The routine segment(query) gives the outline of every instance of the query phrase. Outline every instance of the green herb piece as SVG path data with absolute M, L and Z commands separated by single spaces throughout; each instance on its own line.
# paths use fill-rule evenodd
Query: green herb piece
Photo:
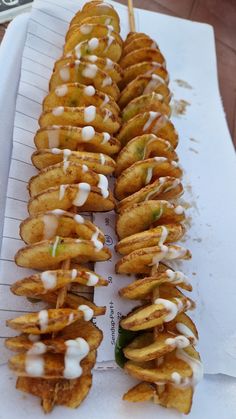
M 153 222 L 157 221 L 162 215 L 163 214 L 163 210 L 161 207 L 160 209 L 154 210 L 152 213 L 152 218 Z
M 119 366 L 124 369 L 124 365 L 127 361 L 127 359 L 125 356 L 123 352 L 123 348 L 124 348 L 141 332 L 136 332 L 123 329 L 120 325 L 118 333 L 118 336 L 115 347 L 115 360 L 118 366 Z

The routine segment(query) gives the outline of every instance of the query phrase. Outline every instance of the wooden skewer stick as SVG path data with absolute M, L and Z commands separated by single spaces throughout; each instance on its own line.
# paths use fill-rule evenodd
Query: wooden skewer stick
M 130 27 L 130 31 L 132 32 L 136 32 L 135 24 L 135 20 L 133 4 L 133 0 L 127 0 L 128 2 L 129 21 Z

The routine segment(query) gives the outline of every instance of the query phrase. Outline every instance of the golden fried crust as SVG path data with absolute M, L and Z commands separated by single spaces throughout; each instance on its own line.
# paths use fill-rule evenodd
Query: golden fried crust
M 138 63 L 144 61 L 152 61 L 160 63 L 161 65 L 165 65 L 165 60 L 163 56 L 159 50 L 152 48 L 140 48 L 142 49 L 135 50 L 122 57 L 119 63 L 122 68 L 124 69 L 136 63 Z

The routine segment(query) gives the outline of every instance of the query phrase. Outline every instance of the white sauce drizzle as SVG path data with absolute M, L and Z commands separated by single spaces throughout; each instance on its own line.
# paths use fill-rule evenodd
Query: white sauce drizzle
M 96 249 L 96 251 L 100 251 L 103 247 L 103 243 L 99 240 L 98 239 L 98 238 L 100 231 L 96 226 L 96 231 L 94 233 L 91 238 L 91 240 L 93 243 Z
M 54 289 L 57 283 L 57 273 L 55 272 L 48 271 L 44 271 L 40 276 L 42 282 L 45 290 Z
M 89 141 L 94 137 L 95 133 L 95 131 L 93 127 L 91 126 L 85 126 L 84 128 L 83 126 L 81 133 L 83 141 L 87 142 L 88 141 Z
M 85 223 L 85 219 L 80 215 L 79 214 L 75 214 L 73 217 L 75 221 L 79 224 L 84 224 Z
M 95 37 L 93 38 L 91 38 L 88 42 L 88 47 L 90 51 L 92 51 L 98 47 L 99 43 L 99 39 Z
M 96 107 L 92 105 L 91 106 L 85 107 L 84 110 L 84 121 L 87 123 L 94 121 L 94 120 L 96 117 Z
M 83 164 L 82 165 L 82 172 L 84 173 L 88 172 L 89 169 L 87 165 Z
M 159 304 L 163 305 L 165 309 L 169 312 L 169 314 L 165 316 L 164 322 L 168 322 L 171 321 L 175 318 L 178 313 L 178 308 L 176 304 L 171 301 L 165 299 L 159 298 L 157 298 L 154 302 L 155 304 Z
M 173 338 L 168 338 L 165 340 L 165 344 L 168 345 L 172 346 L 174 348 L 180 348 L 178 349 L 184 348 L 190 345 L 190 341 L 184 336 L 182 335 L 180 335 Z
M 182 349 L 177 349 L 176 354 L 176 358 L 180 359 L 188 364 L 192 371 L 192 377 L 190 378 L 188 377 L 183 379 L 181 385 L 183 387 L 191 386 L 195 386 L 203 377 L 203 368 L 202 364 L 199 360 L 192 357 L 185 351 Z
M 30 334 L 29 333 L 28 338 L 31 342 L 38 342 L 40 340 L 40 336 L 38 335 Z
M 72 281 L 77 277 L 77 269 L 72 269 L 71 273 L 71 277 Z
M 196 337 L 189 327 L 188 327 L 184 324 L 180 322 L 178 322 L 177 324 L 176 322 L 176 327 L 177 331 L 181 333 L 183 335 L 192 340 L 193 344 L 197 344 L 198 341 Z
M 69 66 L 64 66 L 66 67 L 62 67 L 59 71 L 59 75 L 62 80 L 66 82 L 70 80 L 70 71 Z
M 93 64 L 87 64 L 83 70 L 82 73 L 83 76 L 87 78 L 91 78 L 92 79 L 96 77 L 97 72 L 98 68 L 97 65 Z
M 59 192 L 59 200 L 62 200 L 64 198 L 65 192 L 68 186 L 69 185 L 60 185 Z
M 80 305 L 78 308 L 78 310 L 82 311 L 84 316 L 84 320 L 86 321 L 90 321 L 92 318 L 94 314 L 93 308 L 92 310 L 89 306 L 85 305 Z
M 95 55 L 89 55 L 85 58 L 88 60 L 93 63 L 97 61 L 98 59 L 99 58 Z
M 105 49 L 105 52 L 108 51 L 108 50 L 113 42 L 115 38 L 113 36 L 109 35 L 107 37 L 108 41 L 107 39 L 107 45 Z
M 46 310 L 41 310 L 38 314 L 39 326 L 41 331 L 45 331 L 47 329 L 48 325 L 48 311 Z
M 165 226 L 161 226 L 161 234 L 158 245 L 161 247 L 162 247 L 168 236 L 168 230 Z
M 178 215 L 179 215 L 183 214 L 184 210 L 184 208 L 180 205 L 178 205 L 174 210 L 174 212 Z
M 90 286 L 94 286 L 98 283 L 99 279 L 97 275 L 93 273 L 89 272 L 86 272 L 86 273 L 88 276 L 87 284 L 85 285 Z
M 112 80 L 110 76 L 106 76 L 103 81 L 102 83 L 102 87 L 104 87 L 112 85 Z
M 79 28 L 80 32 L 84 35 L 88 35 L 87 34 L 91 33 L 92 29 L 93 29 L 93 25 L 85 24 L 79 27 L 81 28 Z
M 105 70 L 110 70 L 114 68 L 114 63 L 111 59 L 107 58 L 106 59 L 106 63 Z
M 80 337 L 73 340 L 69 340 L 65 341 L 65 343 L 67 347 L 64 360 L 64 369 L 63 374 L 64 378 L 69 379 L 74 379 L 80 377 L 83 371 L 80 364 L 81 360 L 85 358 L 88 354 L 90 349 L 88 344 L 86 340 Z
M 99 180 L 97 187 L 100 188 L 101 192 L 103 197 L 106 198 L 109 196 L 108 184 L 108 180 L 107 180 L 106 176 L 105 176 L 102 174 L 98 174 Z
M 170 281 L 168 281 L 174 284 L 178 284 L 183 283 L 187 285 L 190 285 L 190 281 L 189 283 L 188 279 L 182 272 L 178 271 L 173 271 L 169 269 L 167 269 L 166 272 L 165 272 L 168 277 Z
M 109 141 L 111 137 L 109 133 L 105 132 L 103 132 L 103 139 L 101 143 L 102 144 L 106 144 L 108 141 L 109 143 Z
M 151 111 L 149 113 L 149 117 L 143 128 L 143 131 L 149 130 L 148 129 L 151 125 L 153 121 L 161 115 L 159 112 L 155 112 Z
M 38 341 L 38 342 L 33 343 L 32 347 L 27 351 L 27 355 L 39 355 L 44 354 L 47 350 L 47 346 L 42 342 Z
M 87 183 L 82 183 L 84 182 L 77 184 L 78 191 L 74 200 L 73 199 L 73 204 L 77 206 L 81 206 L 84 205 L 88 198 L 91 188 L 91 186 Z
M 56 216 L 50 215 L 43 215 L 42 219 L 44 226 L 43 235 L 43 239 L 46 240 L 53 238 L 56 234 L 56 233 L 58 226 L 58 220 Z
M 153 174 L 153 169 L 152 167 L 148 167 L 147 172 L 146 178 L 145 181 L 145 185 L 149 184 L 152 178 Z
M 88 87 L 87 85 L 84 89 L 84 94 L 88 96 L 94 96 L 96 91 L 95 90 L 94 86 L 90 85 Z
M 164 81 L 162 78 L 155 74 L 152 74 L 151 77 L 151 79 L 146 86 L 143 92 L 143 95 L 149 94 L 156 88 L 161 84 L 165 82 Z
M 63 106 L 59 106 L 52 109 L 52 114 L 55 116 L 61 116 L 64 112 L 64 108 Z
M 28 376 L 33 377 L 42 377 L 44 374 L 45 363 L 43 357 L 39 355 L 26 355 L 25 364 L 25 370 Z
M 105 157 L 104 154 L 100 153 L 100 161 L 101 165 L 104 165 L 106 160 L 105 161 Z
M 108 103 L 109 103 L 110 100 L 108 95 L 105 94 L 104 96 L 104 100 L 101 106 L 102 107 L 103 107 Z
M 62 86 L 58 86 L 55 90 L 55 92 L 56 96 L 61 97 L 65 96 L 68 92 L 68 86 L 66 85 L 60 85 Z

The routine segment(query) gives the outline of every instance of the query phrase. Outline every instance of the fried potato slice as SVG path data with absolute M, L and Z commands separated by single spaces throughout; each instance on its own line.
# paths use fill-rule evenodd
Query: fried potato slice
M 116 163 L 117 165 L 115 174 L 118 175 L 124 170 L 131 166 L 135 162 L 153 157 L 165 157 L 171 160 L 178 160 L 177 154 L 172 146 L 169 141 L 159 138 L 153 134 L 145 134 L 134 138 L 128 142 L 120 152 L 117 158 Z
M 117 223 L 116 227 L 117 233 L 120 239 L 130 236 L 133 234 L 141 232 L 147 230 L 151 227 L 154 227 L 158 225 L 174 223 L 179 223 L 185 219 L 184 211 L 182 207 L 173 205 L 166 201 L 161 201 L 149 200 L 138 204 L 135 204 L 131 207 L 126 208 L 123 213 L 118 216 Z
M 61 379 L 57 380 L 48 380 L 39 378 L 25 377 L 18 377 L 16 387 L 17 389 L 34 395 L 42 398 L 42 406 L 45 413 L 49 413 L 53 408 L 54 404 L 63 405 L 69 407 L 74 408 L 78 407 L 87 395 L 91 387 L 92 383 L 92 375 L 90 374 L 82 375 L 80 378 L 72 380 Z
M 99 68 L 96 64 L 84 61 L 83 62 L 72 57 L 71 58 L 72 61 L 52 73 L 49 85 L 49 89 L 53 90 L 57 87 L 62 85 L 66 83 L 73 83 L 77 82 L 86 85 L 93 85 L 97 90 L 109 95 L 114 98 L 117 102 L 120 92 L 117 85 L 107 73 Z
M 114 199 L 111 193 L 106 197 L 104 197 L 100 188 L 93 186 L 89 187 L 89 184 L 83 183 L 67 185 L 61 185 L 57 187 L 50 188 L 34 197 L 29 200 L 28 209 L 30 215 L 36 215 L 43 212 L 56 209 L 69 210 L 73 205 L 80 208 L 80 211 L 93 211 L 100 212 L 113 210 L 115 205 Z
M 152 400 L 155 396 L 155 388 L 149 383 L 143 382 L 138 384 L 126 392 L 123 396 L 123 400 L 131 402 L 141 402 L 148 401 Z
M 125 357 L 133 361 L 138 362 L 142 362 L 157 359 L 173 351 L 177 346 L 179 341 L 184 348 L 190 345 L 192 342 L 191 340 L 180 334 L 174 335 L 165 331 L 158 333 L 155 339 L 152 332 L 145 333 L 136 337 L 129 345 L 124 348 L 124 353 Z
M 82 23 L 77 23 L 70 25 L 70 27 L 66 34 L 66 42 L 68 42 L 68 41 L 75 31 L 77 31 L 80 26 L 89 25 L 108 25 L 112 27 L 115 32 L 120 33 L 120 25 L 118 20 L 114 17 L 104 14 L 106 15 L 91 16 L 83 19 Z
M 45 351 L 52 353 L 60 353 L 64 354 L 66 352 L 67 348 L 65 341 L 71 339 L 75 339 L 80 337 L 86 340 L 91 350 L 97 349 L 100 344 L 102 340 L 103 335 L 102 331 L 95 326 L 92 322 L 86 322 L 83 320 L 78 320 L 57 333 L 57 335 L 53 337 L 49 335 L 41 335 L 40 339 L 36 341 L 45 344 Z M 25 334 L 22 334 L 15 337 L 11 337 L 5 340 L 5 344 L 7 348 L 15 352 L 26 352 L 32 348 L 35 342 L 29 339 L 29 335 Z
M 90 261 L 108 260 L 111 256 L 108 248 L 98 249 L 91 240 L 84 240 L 68 238 L 61 238 L 58 236 L 53 240 L 47 240 L 29 245 L 23 248 L 19 249 L 15 256 L 16 265 L 28 268 L 41 270 L 59 267 L 60 263 L 68 259 L 74 259 L 78 262 L 84 263 Z
M 147 362 L 139 363 L 132 361 L 128 361 L 125 365 L 125 370 L 131 375 L 136 378 L 150 382 L 156 382 L 166 384 L 166 383 L 173 384 L 172 373 L 178 373 L 183 381 L 190 381 L 193 374 L 192 369 L 188 363 L 179 358 L 179 353 L 183 354 L 187 361 L 190 359 L 198 365 L 200 364 L 200 358 L 198 352 L 191 346 L 189 346 L 183 350 L 179 350 L 173 351 L 165 356 L 164 360 L 162 364 L 158 366 L 155 365 L 155 361 L 151 361 Z
M 157 303 L 139 307 L 135 309 L 126 317 L 122 319 L 120 323 L 121 327 L 127 330 L 136 331 L 143 330 L 161 325 L 166 322 L 166 318 L 170 315 L 170 310 L 167 309 L 167 306 L 163 305 L 163 303 L 159 303 L 157 298 Z M 183 295 L 178 298 L 168 298 L 168 302 L 173 303 L 173 306 L 175 306 L 175 313 L 176 315 L 180 312 L 186 311 L 188 306 L 188 299 Z M 162 302 L 163 300 L 160 298 Z
M 57 354 L 46 353 L 40 357 L 44 367 L 44 371 L 35 376 L 47 379 L 64 378 L 64 371 L 65 367 L 64 356 L 65 355 Z M 27 369 L 27 363 L 31 361 L 28 355 L 23 353 L 12 356 L 8 363 L 9 368 L 16 374 L 19 376 L 26 376 L 30 375 Z M 95 364 L 96 360 L 96 351 L 90 351 L 88 355 L 84 358 L 82 360 L 80 364 L 84 374 L 88 374 Z
M 185 228 L 180 224 L 169 224 L 158 226 L 152 229 L 129 236 L 125 238 L 118 242 L 116 246 L 116 250 L 122 255 L 126 255 L 130 253 L 135 250 L 141 249 L 146 247 L 150 247 L 154 246 L 159 243 L 172 243 L 177 241 L 181 239 L 185 232 Z
M 142 95 L 134 99 L 123 109 L 122 114 L 122 118 L 123 122 L 127 122 L 128 120 L 132 118 L 136 115 L 143 112 L 152 111 L 160 112 L 160 113 L 169 117 L 171 113 L 171 109 L 169 105 L 163 101 L 163 97 L 159 94 L 154 92 L 144 95 Z
M 158 200 L 164 200 L 168 201 L 180 197 L 183 193 L 183 188 L 182 184 L 179 179 L 167 176 L 168 177 L 161 177 L 152 183 L 144 187 L 135 193 L 120 201 L 117 205 L 117 211 L 121 213 L 127 208 L 135 204 L 136 203 L 140 203 L 144 201 L 157 199 Z
M 125 46 L 123 49 L 123 53 L 122 56 L 125 56 L 133 51 L 136 51 L 140 49 L 148 48 L 157 49 L 159 50 L 158 46 L 155 41 L 153 41 L 150 37 L 146 36 L 141 36 L 139 37 L 137 39 L 137 37 L 132 40 L 127 44 Z
M 106 241 L 102 230 L 95 225 L 90 221 L 78 214 L 68 212 L 61 210 L 54 210 L 26 218 L 20 225 L 20 236 L 25 243 L 32 244 L 47 239 L 52 239 L 56 236 L 75 238 L 81 238 L 87 240 L 98 240 L 102 245 Z
M 93 312 L 93 315 L 96 316 L 104 315 L 106 312 L 106 307 L 104 306 L 98 306 L 96 305 L 91 301 L 77 294 L 70 292 L 68 292 L 66 296 L 65 302 L 65 306 L 75 310 L 77 310 L 79 305 L 85 305 L 89 307 Z M 39 298 L 46 302 L 55 306 L 56 303 L 58 298 L 58 293 L 54 292 L 56 293 L 50 292 L 52 293 L 42 294 Z
M 57 148 L 64 149 L 69 149 L 72 151 L 77 151 L 75 150 L 102 153 L 109 155 L 116 154 L 120 149 L 120 142 L 115 138 L 106 132 L 100 133 L 101 132 L 96 132 L 92 126 L 80 127 L 56 125 L 53 126 L 39 129 L 36 134 L 34 140 L 37 150 Z
M 46 96 L 43 102 L 43 110 L 48 111 L 54 108 L 59 106 L 70 107 L 75 107 L 88 106 L 92 105 L 98 108 L 104 108 L 109 110 L 114 116 L 118 117 L 119 113 L 119 108 L 113 98 L 102 92 L 95 89 L 92 85 L 88 86 L 78 83 L 67 83 L 69 84 L 64 84 L 57 87 Z
M 105 15 L 111 17 L 117 21 L 119 24 L 119 16 L 113 6 L 109 4 L 104 2 L 98 3 L 93 4 L 93 2 L 91 2 L 82 11 L 77 12 L 73 18 L 70 23 L 70 27 L 75 24 L 81 24 L 84 20 L 85 19 L 94 16 L 101 16 Z M 108 24 L 110 23 L 105 23 Z
M 114 31 L 113 26 L 101 24 L 96 24 L 92 23 L 94 24 L 83 24 L 76 29 L 78 30 L 74 30 L 70 37 L 69 38 L 66 42 L 64 46 L 63 51 L 65 55 L 74 49 L 78 43 L 95 38 L 101 38 L 111 36 L 122 46 L 123 42 L 121 37 L 120 37 L 119 33 Z
M 160 77 L 161 80 L 167 84 L 169 83 L 169 76 L 167 71 L 166 68 L 159 63 L 154 61 L 145 61 L 137 63 L 136 63 L 128 67 L 123 70 L 123 76 L 120 82 L 119 83 L 119 88 L 122 90 L 131 82 L 140 76 L 150 76 L 154 74 Z
M 159 404 L 164 407 L 177 409 L 178 411 L 182 413 L 187 414 L 190 412 L 192 403 L 193 393 L 193 387 L 179 388 L 170 384 L 166 384 L 165 387 L 164 391 L 161 391 L 156 403 Z
M 182 178 L 182 170 L 175 161 L 170 161 L 165 157 L 154 157 L 148 159 L 135 162 L 132 166 L 124 170 L 116 180 L 114 192 L 117 199 L 121 200 L 132 194 L 161 177 L 169 176 L 176 178 Z
M 56 125 L 61 124 L 67 126 L 73 126 L 86 127 L 90 123 L 97 131 L 102 132 L 105 130 L 111 134 L 117 132 L 120 127 L 120 120 L 113 114 L 107 109 L 103 108 L 97 108 L 92 105 L 87 107 L 66 107 L 60 106 L 52 109 L 52 110 L 43 112 L 39 119 L 39 123 L 40 127 L 44 128 L 52 125 Z
M 51 149 L 42 149 L 34 152 L 31 157 L 32 163 L 40 170 L 64 161 L 65 162 L 71 162 L 76 163 L 81 165 L 85 164 L 91 170 L 99 174 L 107 175 L 112 174 L 116 166 L 116 162 L 110 157 L 102 153 L 94 153 L 83 151 L 72 151 L 68 149 L 60 150 L 62 149 L 55 148 Z
M 68 308 L 63 308 L 59 309 L 54 309 L 44 310 L 37 312 L 28 313 L 14 319 L 9 320 L 6 322 L 7 326 L 11 328 L 21 332 L 26 333 L 37 335 L 48 333 L 58 332 L 77 320 L 84 319 L 84 312 L 78 308 L 79 309 L 75 310 Z
M 192 341 L 194 345 L 197 344 L 198 338 L 198 332 L 196 327 L 194 323 L 190 317 L 185 313 L 179 313 L 176 317 L 176 318 L 169 322 L 165 325 L 166 330 L 170 332 L 171 333 L 180 333 L 188 338 Z
M 115 266 L 117 273 L 128 273 L 126 274 L 135 273 L 149 273 L 151 267 L 157 264 L 162 260 L 191 259 L 191 254 L 189 250 L 181 246 L 177 245 L 168 245 L 163 246 L 163 245 L 144 248 L 138 249 L 125 256 L 118 261 Z
M 174 149 L 177 147 L 178 141 L 178 135 L 173 124 L 166 116 L 159 113 L 150 111 L 151 112 L 144 112 L 143 114 L 139 114 L 132 118 L 126 123 L 122 127 L 117 137 L 121 141 L 122 146 L 126 145 L 129 141 L 135 137 L 151 133 L 157 136 L 169 141 Z
M 38 174 L 30 178 L 28 188 L 30 195 L 34 197 L 43 191 L 48 189 L 51 187 L 67 184 L 76 184 L 82 182 L 87 183 L 92 186 L 96 186 L 101 189 L 104 195 L 108 196 L 108 183 L 107 178 L 103 175 L 98 174 L 89 169 L 86 165 L 82 165 L 72 161 L 73 162 L 64 162 L 53 165 L 41 170 Z
M 135 40 L 137 40 L 141 38 L 144 38 L 151 39 L 149 35 L 145 33 L 139 32 L 131 32 L 133 31 L 129 32 L 124 42 L 124 48 L 128 45 Z
M 83 57 L 80 61 L 85 64 L 97 64 L 95 65 L 113 79 L 112 80 L 116 83 L 120 82 L 122 79 L 123 74 L 123 70 L 121 68 L 118 63 L 115 62 L 108 58 L 105 58 L 99 57 L 95 55 L 88 55 Z M 69 64 L 73 63 L 75 61 L 73 57 L 74 56 L 63 56 L 56 61 L 54 67 L 54 71 L 56 71 L 60 69 L 66 65 Z
M 121 109 L 125 108 L 131 101 L 137 98 L 142 95 L 148 95 L 154 93 L 161 95 L 164 103 L 168 104 L 171 98 L 171 94 L 169 89 L 167 85 L 164 81 L 159 75 L 155 74 L 149 75 L 142 75 L 138 76 L 132 81 L 122 90 L 118 103 Z
M 154 48 L 139 48 L 141 49 L 131 51 L 131 52 L 121 58 L 120 63 L 119 61 L 120 66 L 124 69 L 137 63 L 145 61 L 157 62 L 161 64 L 161 65 L 165 67 L 165 60 L 161 52 L 158 50 Z
M 16 295 L 30 297 L 34 297 L 39 296 L 45 293 L 55 291 L 65 286 L 73 284 L 79 284 L 91 287 L 96 286 L 108 286 L 108 281 L 104 279 L 100 276 L 96 274 L 92 271 L 86 268 L 82 267 L 78 269 L 68 270 L 61 269 L 59 270 L 45 271 L 40 274 L 35 274 L 17 281 L 11 286 L 11 292 Z
M 166 283 L 170 283 L 186 290 L 192 291 L 192 287 L 185 275 L 178 271 L 175 272 L 170 269 L 167 269 L 166 272 L 158 272 L 155 276 L 147 277 L 140 279 L 138 279 L 127 286 L 120 289 L 119 293 L 121 297 L 133 300 L 141 300 L 149 297 L 154 290 L 161 285 Z M 177 332 L 175 324 L 168 329 L 171 332 Z
M 77 43 L 73 50 L 67 53 L 75 59 L 80 59 L 87 55 L 95 55 L 104 58 L 108 58 L 115 62 L 119 61 L 122 54 L 122 45 L 119 40 L 118 40 L 113 36 L 108 35 L 101 38 L 97 38 L 95 37 L 89 40 L 87 40 Z

